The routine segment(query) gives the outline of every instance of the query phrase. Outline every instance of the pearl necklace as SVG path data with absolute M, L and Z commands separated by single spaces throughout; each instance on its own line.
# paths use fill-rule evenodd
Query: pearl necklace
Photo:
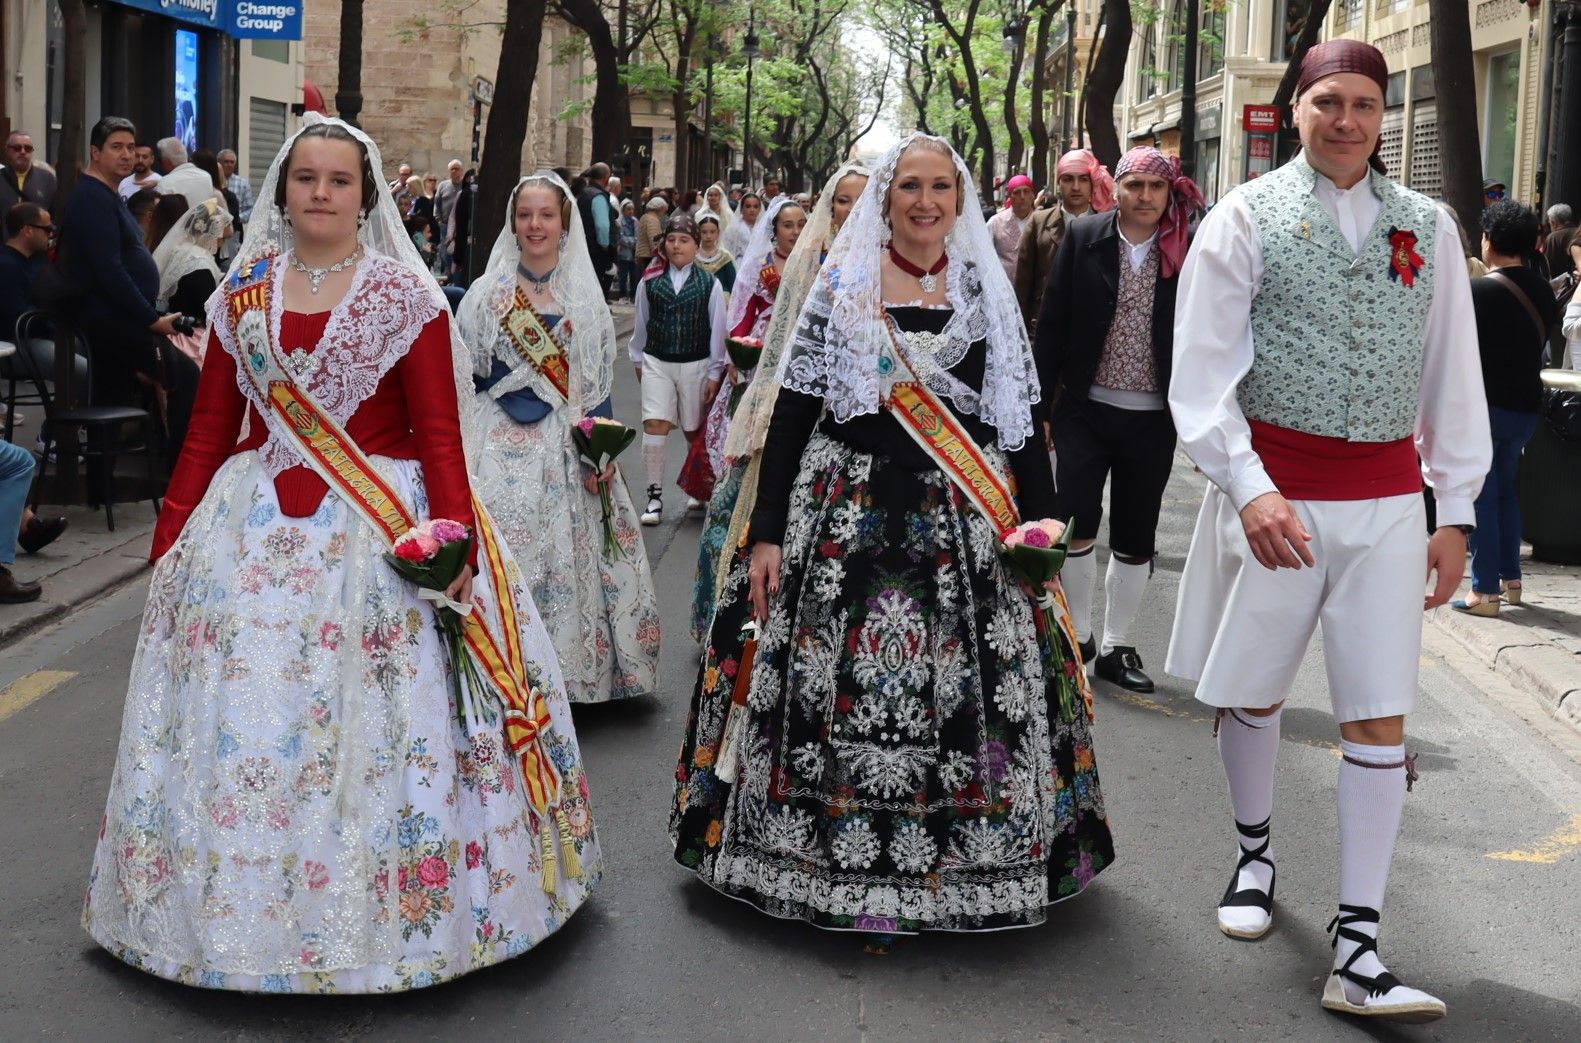
M 290 259 L 292 268 L 308 277 L 310 285 L 310 293 L 316 295 L 320 292 L 321 286 L 328 274 L 341 272 L 353 266 L 361 257 L 361 249 L 360 244 L 350 255 L 341 261 L 326 267 L 316 268 L 307 266 L 293 253 Z

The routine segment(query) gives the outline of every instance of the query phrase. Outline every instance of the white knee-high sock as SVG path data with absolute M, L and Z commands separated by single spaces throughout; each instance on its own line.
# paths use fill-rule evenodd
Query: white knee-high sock
M 648 485 L 662 487 L 665 468 L 665 449 L 667 436 L 648 433 L 643 434 L 643 455 Z
M 1092 635 L 1092 605 L 1097 573 L 1095 547 L 1090 547 L 1084 551 L 1070 553 L 1067 557 L 1061 572 L 1061 582 L 1070 611 L 1071 619 L 1078 640 L 1085 641 Z
M 1400 823 L 1407 786 L 1404 745 L 1375 746 L 1342 741 L 1338 788 L 1338 812 L 1341 846 L 1339 901 L 1342 906 L 1364 907 L 1381 913 L 1393 851 Z M 1374 951 L 1359 958 L 1351 970 L 1370 978 L 1385 970 Z M 1361 944 L 1340 937 L 1335 950 L 1335 966 L 1342 966 Z M 1347 928 L 1370 938 L 1377 938 L 1377 923 L 1352 923 Z M 1345 979 L 1345 985 L 1352 1002 L 1359 1002 L 1366 990 Z
M 1237 828 L 1238 843 L 1243 850 L 1254 850 L 1263 843 L 1261 826 L 1270 823 L 1274 791 L 1274 771 L 1281 733 L 1282 709 L 1269 716 L 1257 716 L 1242 710 L 1225 710 L 1219 722 L 1218 742 L 1227 781 L 1234 819 L 1238 827 L 1253 828 L 1259 835 L 1251 837 Z M 1254 887 L 1266 893 L 1270 888 L 1274 870 L 1259 862 L 1254 862 L 1239 871 L 1236 890 Z M 1272 862 L 1274 854 L 1270 839 L 1270 848 L 1265 854 Z
M 1151 563 L 1132 564 L 1121 561 L 1118 557 L 1111 555 L 1105 577 L 1106 604 L 1105 627 L 1100 653 L 1107 653 L 1117 647 L 1133 647 L 1130 630 L 1140 607 L 1151 572 Z

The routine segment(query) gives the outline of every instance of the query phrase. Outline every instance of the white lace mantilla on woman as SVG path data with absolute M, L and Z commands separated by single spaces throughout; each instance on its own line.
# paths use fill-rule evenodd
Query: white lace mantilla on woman
M 460 309 L 460 328 L 473 353 L 473 373 L 488 378 L 497 358 L 511 368 L 509 374 L 476 395 L 475 432 L 481 446 L 476 487 L 523 570 L 523 578 L 552 636 L 570 701 L 589 704 L 656 693 L 660 626 L 651 571 L 631 497 L 619 475 L 611 487 L 613 522 L 622 553 L 612 560 L 603 553 L 603 521 L 599 497 L 581 484 L 588 473 L 572 437 L 572 424 L 610 399 L 616 346 L 612 318 L 598 290 L 580 221 L 572 220 L 550 286 L 562 314 L 548 332 L 562 347 L 570 367 L 569 395 L 565 398 L 513 347 L 502 323 L 515 304 L 520 249 L 511 224 L 517 192 L 512 192 L 506 223 L 492 252 L 487 272 L 471 288 Z M 499 403 L 502 396 L 526 389 L 552 408 L 540 419 L 526 424 L 513 419 Z M 517 187 L 539 181 L 565 191 L 559 178 L 549 173 L 523 179 Z

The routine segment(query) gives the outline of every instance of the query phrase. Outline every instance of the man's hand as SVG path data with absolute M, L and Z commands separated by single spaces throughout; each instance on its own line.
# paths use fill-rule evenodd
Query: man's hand
M 770 597 L 778 594 L 780 587 L 780 575 L 782 560 L 782 548 L 779 544 L 758 543 L 753 546 L 749 571 L 750 587 L 750 596 L 754 617 L 760 625 L 767 623 Z
M 643 375 L 643 367 L 640 363 L 634 365 L 635 376 L 640 385 Z
M 168 337 L 177 334 L 176 324 L 183 316 L 179 313 L 171 313 L 159 317 L 148 329 L 154 334 Z
M 717 379 L 709 379 L 705 386 L 705 390 L 704 401 L 706 406 L 711 406 L 720 390 L 721 386 L 721 381 Z
M 1427 560 L 1427 575 L 1429 579 L 1436 575 L 1433 592 L 1424 598 L 1424 611 L 1445 605 L 1458 588 L 1464 575 L 1467 546 L 1467 536 L 1463 531 L 1452 526 L 1444 526 L 1437 529 L 1429 540 Z
M 1285 498 L 1276 491 L 1255 498 L 1240 513 L 1247 540 L 1257 561 L 1270 571 L 1285 567 L 1296 569 L 1315 566 L 1315 559 L 1307 545 L 1312 538 L 1300 518 Z

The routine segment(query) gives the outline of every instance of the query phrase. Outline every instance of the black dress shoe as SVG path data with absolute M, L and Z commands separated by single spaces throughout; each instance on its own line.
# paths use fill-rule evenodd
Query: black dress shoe
M 1096 676 L 1128 690 L 1141 693 L 1152 693 L 1155 689 L 1154 683 L 1143 671 L 1142 662 L 1134 647 L 1118 646 L 1110 651 L 1098 657 L 1096 661 Z
M 48 519 L 35 515 L 21 531 L 18 538 L 18 544 L 25 553 L 34 554 L 58 538 L 67 528 L 68 520 L 62 516 Z
M 0 566 L 0 603 L 11 604 L 30 602 L 38 599 L 42 592 L 41 584 L 36 582 L 26 583 L 17 580 L 7 567 Z

